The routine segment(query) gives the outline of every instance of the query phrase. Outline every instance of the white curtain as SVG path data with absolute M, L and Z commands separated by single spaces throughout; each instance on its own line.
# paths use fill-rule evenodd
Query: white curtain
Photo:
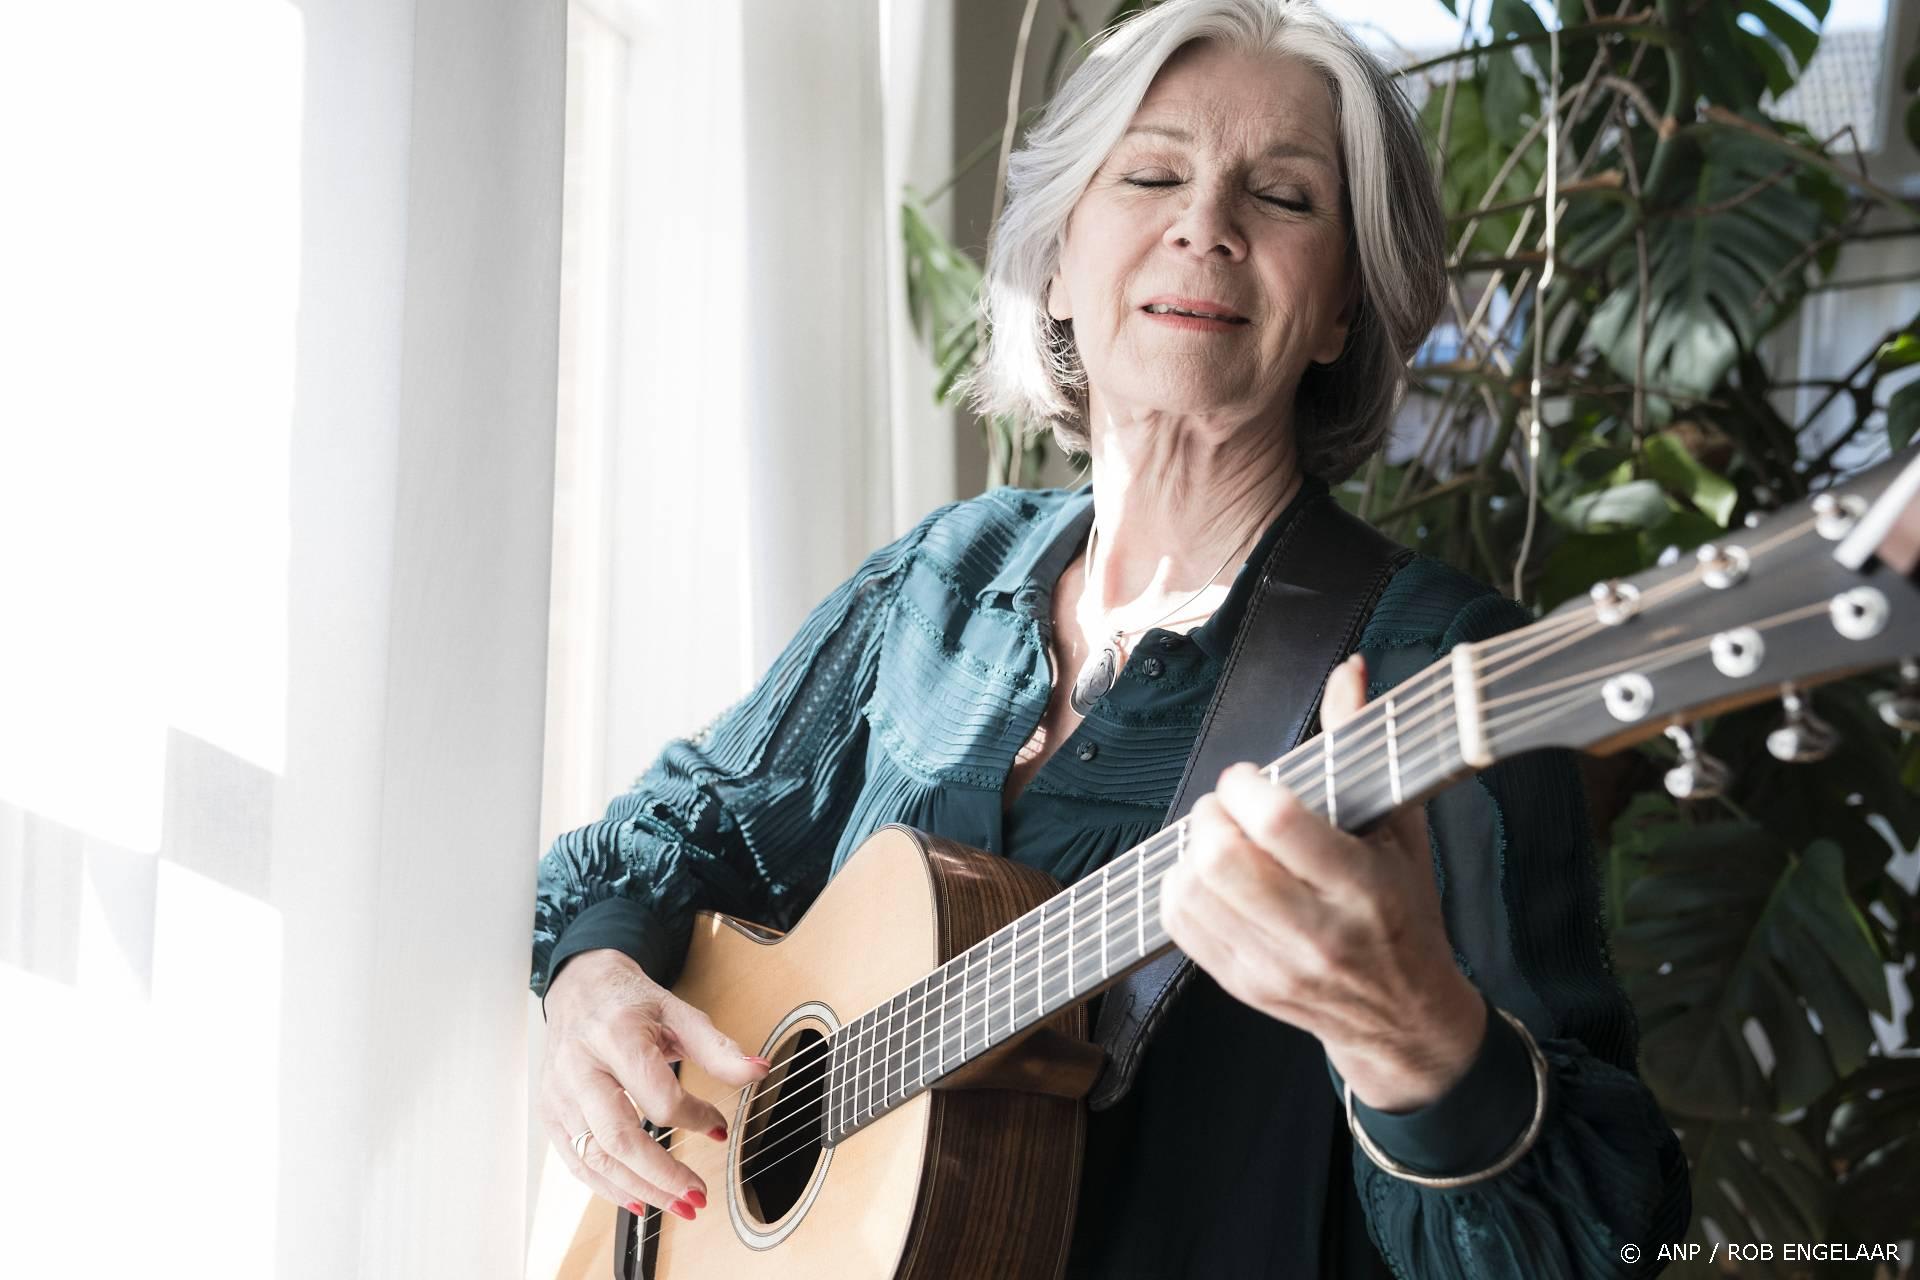
M 539 792 L 553 440 L 563 75 L 563 8 L 513 0 L 95 0 L 85 5 L 11 5 L 0 16 L 0 152 L 10 191 L 0 208 L 0 1079 L 0 1273 L 25 1277 L 478 1277 L 518 1275 L 524 1240 L 524 976 Z
M 904 348 L 896 196 L 910 167 L 923 190 L 941 176 L 951 11 L 906 1 L 582 0 L 603 34 L 594 79 L 602 150 L 565 179 L 597 188 L 602 253 L 571 258 L 574 329 L 559 365 L 566 7 L 504 0 L 100 0 L 86 6 L 11 6 L 0 20 L 0 148 L 12 198 L 0 203 L 0 1226 L 0 1275 L 481 1278 L 522 1274 L 530 1189 L 547 1159 L 525 1105 L 540 1023 L 525 990 L 534 859 L 557 831 L 595 818 L 671 735 L 692 730 L 745 690 L 815 602 L 865 554 L 952 493 L 951 416 L 924 403 L 924 354 Z M 560 476 L 563 540 L 553 530 L 556 398 L 575 426 Z
M 844 0 L 799 6 L 782 0 L 571 0 L 561 402 L 550 690 L 540 850 L 561 832 L 599 818 L 672 736 L 693 732 L 738 697 L 762 673 L 811 608 L 869 552 L 954 495 L 951 414 L 931 405 L 931 370 L 906 321 L 896 202 L 909 173 L 924 191 L 943 179 L 950 132 L 950 8 L 945 0 Z M 589 1202 L 534 1124 L 528 1135 L 533 1213 L 528 1276 L 550 1276 Z M 537 1086 L 542 1019 L 528 1000 L 530 1071 Z

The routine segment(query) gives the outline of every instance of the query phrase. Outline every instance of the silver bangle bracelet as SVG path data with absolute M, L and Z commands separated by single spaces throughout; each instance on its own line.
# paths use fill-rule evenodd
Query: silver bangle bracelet
M 1355 1113 L 1351 1084 L 1345 1084 L 1344 1097 L 1347 1122 L 1355 1141 L 1373 1162 L 1384 1171 L 1407 1181 L 1434 1188 L 1450 1188 L 1471 1184 L 1500 1174 L 1517 1162 L 1535 1144 L 1543 1124 L 1548 1084 L 1548 1065 L 1535 1040 L 1522 1021 L 1504 1009 L 1495 1007 L 1495 1011 L 1515 1027 L 1523 1039 L 1534 1067 L 1536 1090 L 1535 1108 L 1530 1124 L 1513 1146 L 1493 1164 L 1484 1169 L 1469 1174 L 1453 1176 L 1432 1176 L 1419 1173 L 1400 1164 L 1380 1150 L 1359 1125 Z

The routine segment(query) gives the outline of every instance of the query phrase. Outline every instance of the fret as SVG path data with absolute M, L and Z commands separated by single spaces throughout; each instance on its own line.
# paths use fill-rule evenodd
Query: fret
M 1140 850 L 1133 850 L 1133 958 L 1137 960 L 1146 953 L 1146 858 L 1140 857 Z
M 870 1024 L 870 1015 L 863 1015 L 852 1024 L 854 1029 L 852 1050 L 853 1062 L 853 1082 L 852 1097 L 854 1120 L 856 1124 L 864 1110 L 861 1099 L 861 1093 L 868 1079 L 865 1063 L 866 1039 Z
M 1390 693 L 1385 700 L 1386 747 L 1388 759 L 1388 770 L 1391 800 L 1394 807 L 1398 808 L 1403 802 L 1403 793 L 1399 768 L 1394 698 Z
M 1077 914 L 1079 887 L 1078 883 L 1067 890 L 1069 920 L 1068 929 L 1067 962 L 1066 966 L 1068 991 L 1072 991 L 1079 985 L 1077 979 L 1077 956 L 1079 936 L 1077 924 Z
M 1453 701 L 1453 719 L 1457 727 L 1457 741 L 1461 758 L 1476 770 L 1483 769 L 1494 763 L 1482 713 L 1478 685 L 1477 643 L 1473 642 L 1460 642 L 1450 652 Z
M 1055 926 L 1052 950 L 1042 961 L 1042 971 L 1060 978 L 1063 988 L 1059 1002 L 1050 999 L 1042 1005 L 1042 1013 L 1051 1012 L 1070 1002 L 1075 990 L 1073 975 L 1074 930 L 1073 926 L 1072 895 L 1063 893 L 1048 903 L 1046 909 L 1049 918 L 1063 913 L 1069 916 L 1063 940 L 1059 926 Z M 1064 964 L 1057 966 L 1052 961 L 1057 958 L 1064 960 Z
M 846 1118 L 841 1112 L 842 1099 L 841 1088 L 843 1053 L 843 1038 L 838 1029 L 829 1036 L 830 1053 L 829 1058 L 826 1113 L 829 1118 L 829 1136 L 843 1128 Z
M 953 1016 L 950 1007 L 944 1021 L 951 1024 L 958 1041 L 954 1054 L 954 1066 L 963 1065 L 967 1060 L 965 1037 L 965 1015 L 969 984 L 966 976 L 965 965 L 966 955 L 952 960 L 944 968 L 950 973 L 955 962 L 962 964 L 961 975 L 956 987 L 959 993 L 960 1009 L 958 1018 Z
M 1103 981 L 1111 972 L 1108 958 L 1109 917 L 1108 888 L 1110 878 L 1105 867 L 1100 872 L 1101 892 L 1101 918 L 1099 930 L 1100 937 L 1101 975 Z
M 967 1038 L 969 1022 L 969 1005 L 973 997 L 974 989 L 971 973 L 971 966 L 973 959 L 973 951 L 971 948 L 963 954 L 963 970 L 960 1027 L 960 1056 L 963 1061 L 972 1056 Z
M 1012 923 L 1009 944 L 1008 985 L 1008 997 L 1006 1005 L 1006 1038 L 1011 1038 L 1015 1031 L 1015 1017 L 1017 990 L 1019 974 L 1019 921 L 1017 917 Z
M 890 1106 L 894 1095 L 885 1085 L 890 1069 L 892 1074 L 899 1075 L 904 1065 L 907 1008 L 902 995 L 897 995 L 887 1002 L 887 1040 L 886 1059 L 882 1066 L 882 1082 L 883 1106 Z
M 940 998 L 936 1023 L 936 1039 L 938 1054 L 937 1069 L 939 1076 L 943 1077 L 948 1073 L 945 1035 L 947 991 L 950 965 L 943 965 L 938 971 L 940 982 Z
M 982 1050 L 995 1043 L 992 1033 L 993 1013 L 997 997 L 995 989 L 999 980 L 1000 972 L 995 963 L 995 949 L 999 941 L 998 933 L 988 936 L 986 959 L 986 1005 L 982 1020 Z
M 880 1020 L 877 1009 L 866 1014 L 865 1053 L 862 1074 L 866 1096 L 865 1115 L 870 1118 L 876 1113 L 877 1107 L 874 1097 L 875 1071 L 881 1039 Z
M 940 1024 L 940 1008 L 935 999 L 934 993 L 942 975 L 937 971 L 921 981 L 919 1029 L 915 1039 L 915 1050 L 918 1062 L 920 1084 L 924 1084 L 929 1078 L 936 1078 L 940 1070 L 942 1058 L 938 1036 Z M 934 1037 L 929 1048 L 929 1034 Z
M 1322 733 L 1322 755 L 1324 770 L 1324 781 L 1326 816 L 1331 825 L 1338 826 L 1338 806 L 1335 775 L 1334 744 L 1333 730 L 1329 728 Z
M 915 993 L 911 1003 L 914 1008 L 914 1020 L 910 1024 L 914 1030 L 906 1040 L 906 1050 L 912 1059 L 912 1079 L 916 1088 L 927 1081 L 927 1014 L 931 1008 L 929 997 L 933 992 L 933 978 L 925 977 L 907 989 Z
M 921 978 L 909 988 L 907 1032 L 904 1049 L 905 1059 L 902 1070 L 902 1097 L 925 1082 L 925 1054 L 924 1050 L 927 1022 L 927 978 Z
M 897 1029 L 891 1039 L 890 1073 L 898 1083 L 898 1088 L 887 1089 L 887 1097 L 889 1106 L 904 1093 L 907 1058 L 912 1037 L 912 1011 L 911 988 L 909 991 L 898 994 L 889 1001 L 890 1006 L 897 1004 L 898 1008 L 893 1016 L 897 1024 Z
M 1046 927 L 1048 918 L 1047 904 L 1043 903 L 1039 910 L 1039 943 L 1038 948 L 1039 958 L 1036 969 L 1034 1017 L 1037 1021 L 1045 1017 L 1045 984 L 1047 964 Z
M 842 1040 L 842 1068 L 843 1072 L 841 1106 L 842 1110 L 841 1125 L 842 1133 L 852 1132 L 856 1119 L 856 1093 L 857 1071 L 855 1063 L 858 1035 L 858 1020 L 844 1027 L 837 1038 Z

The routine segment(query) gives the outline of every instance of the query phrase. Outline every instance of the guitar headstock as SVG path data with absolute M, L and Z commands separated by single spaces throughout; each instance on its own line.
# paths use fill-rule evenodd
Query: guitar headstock
M 1698 755 L 1684 726 L 1702 717 L 1778 696 L 1785 710 L 1784 725 L 1769 738 L 1769 751 L 1783 759 L 1818 759 L 1831 745 L 1831 732 L 1805 707 L 1801 689 L 1856 673 L 1902 663 L 1902 691 L 1881 708 L 1890 725 L 1920 730 L 1920 451 L 1910 450 L 1842 485 L 1716 541 L 1664 568 L 1595 585 L 1589 598 L 1567 602 L 1533 625 L 1473 647 L 1473 675 L 1481 695 L 1477 730 L 1488 755 L 1506 756 L 1548 745 L 1605 754 L 1667 731 L 1680 743 L 1683 764 L 1668 781 L 1675 794 L 1708 794 L 1715 789 L 1714 762 Z

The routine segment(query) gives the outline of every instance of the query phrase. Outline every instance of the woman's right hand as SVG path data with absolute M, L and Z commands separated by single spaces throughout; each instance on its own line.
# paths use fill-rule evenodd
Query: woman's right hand
M 748 1056 L 703 1013 L 651 980 L 633 960 L 616 950 L 585 951 L 569 959 L 549 987 L 545 1002 L 547 1036 L 539 1106 L 544 1129 L 574 1175 L 600 1196 L 639 1214 L 641 1201 L 690 1219 L 706 1202 L 706 1183 L 641 1126 L 641 1118 L 675 1130 L 671 1144 L 726 1140 L 725 1117 L 714 1105 L 685 1091 L 669 1064 L 686 1057 L 720 1081 L 743 1086 L 763 1077 L 768 1068 L 764 1059 Z M 584 1161 L 572 1148 L 571 1136 L 590 1129 Z

